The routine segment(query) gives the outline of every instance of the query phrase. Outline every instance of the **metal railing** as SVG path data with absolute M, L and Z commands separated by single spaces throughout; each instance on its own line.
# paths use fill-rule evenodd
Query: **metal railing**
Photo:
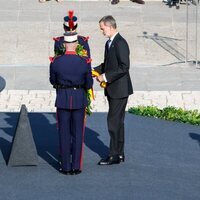
M 198 64 L 200 64 L 200 61 L 198 59 L 198 15 L 199 1 L 197 0 L 191 2 L 196 6 L 195 15 L 195 61 L 194 63 L 196 64 L 196 68 L 199 68 Z M 189 41 L 188 35 L 189 31 L 188 20 L 189 16 L 188 7 L 189 3 L 188 0 L 186 0 L 186 39 L 185 37 L 186 44 L 185 59 L 185 63 L 189 62 L 188 61 L 188 39 Z

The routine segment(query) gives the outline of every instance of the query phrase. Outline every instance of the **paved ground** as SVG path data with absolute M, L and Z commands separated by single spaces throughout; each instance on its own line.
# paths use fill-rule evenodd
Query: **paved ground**
M 199 188 L 200 184 L 200 159 L 199 155 L 200 151 L 200 127 L 136 116 L 129 114 L 126 115 L 126 162 L 119 165 L 104 167 L 98 166 L 97 163 L 101 157 L 105 156 L 108 150 L 108 136 L 105 124 L 106 122 L 106 113 L 94 113 L 94 114 L 87 119 L 85 138 L 84 161 L 84 167 L 83 172 L 80 176 L 67 177 L 58 173 L 57 157 L 58 142 L 55 117 L 55 113 L 33 113 L 29 114 L 30 121 L 39 157 L 39 165 L 36 167 L 7 167 L 4 162 L 8 157 L 10 147 L 13 133 L 14 133 L 18 115 L 17 113 L 0 113 L 0 148 L 2 153 L 0 153 L 0 176 L 1 200 L 14 200 L 18 199 L 23 200 L 41 200 L 45 199 L 54 200 L 72 199 L 77 200 L 120 200 L 124 199 L 129 200 L 200 200 L 200 192 Z
M 181 5 L 181 7 L 178 11 L 174 7 L 170 8 L 161 2 L 148 2 L 144 5 L 140 5 L 129 1 L 125 1 L 113 6 L 107 1 L 65 1 L 61 3 L 57 3 L 53 1 L 47 3 L 41 4 L 36 0 L 10 0 L 12 1 L 0 0 L 0 23 L 1 33 L 0 38 L 2 42 L 0 49 L 0 64 L 8 66 L 14 65 L 23 66 L 48 66 L 49 62 L 48 57 L 53 54 L 53 43 L 52 38 L 63 34 L 63 18 L 69 9 L 73 9 L 78 17 L 79 21 L 79 33 L 90 37 L 90 43 L 93 62 L 94 66 L 102 61 L 104 44 L 106 40 L 99 30 L 98 22 L 101 17 L 108 14 L 112 14 L 116 19 L 120 33 L 126 38 L 129 43 L 131 51 L 131 58 L 132 64 L 141 64 L 146 66 L 170 64 L 185 61 L 185 39 L 186 31 L 185 24 L 186 12 L 185 5 Z M 189 5 L 189 54 L 188 59 L 193 60 L 195 56 L 194 48 L 195 46 L 195 5 Z
M 107 1 L 65 1 L 59 4 L 53 1 L 41 5 L 37 0 L 0 0 L 0 26 L 1 32 L 0 37 L 1 41 L 0 52 L 0 83 L 6 87 L 0 94 L 0 182 L 1 193 L 0 200 L 32 200 L 39 199 L 60 200 L 64 199 L 85 200 L 101 199 L 110 200 L 195 200 L 200 199 L 199 187 L 200 183 L 200 161 L 199 157 L 200 131 L 199 126 L 194 126 L 146 118 L 127 114 L 126 121 L 126 162 L 120 165 L 102 168 L 96 165 L 99 159 L 108 152 L 108 135 L 106 127 L 106 113 L 101 113 L 107 111 L 107 103 L 101 88 L 95 83 L 94 87 L 96 96 L 93 115 L 87 118 L 85 138 L 84 169 L 82 175 L 75 177 L 67 177 L 60 175 L 57 171 L 57 151 L 58 147 L 54 104 L 55 94 L 48 82 L 48 57 L 53 54 L 53 43 L 52 38 L 63 33 L 62 26 L 63 18 L 69 9 L 74 9 L 79 19 L 79 32 L 83 35 L 89 35 L 93 61 L 92 65 L 95 66 L 103 60 L 103 48 L 106 40 L 99 31 L 98 21 L 103 15 L 112 14 L 117 20 L 120 33 L 126 38 L 129 43 L 131 51 L 131 67 L 130 72 L 134 85 L 135 93 L 129 99 L 128 107 L 135 105 L 156 105 L 160 107 L 171 105 L 188 109 L 200 109 L 200 71 L 192 62 L 195 58 L 195 5 L 189 5 L 189 52 L 188 57 L 189 63 L 184 64 L 186 51 L 185 44 L 185 20 L 186 12 L 185 5 L 181 5 L 180 9 L 170 8 L 160 1 L 152 2 L 146 1 L 146 5 L 140 5 L 127 1 L 122 1 L 114 7 Z M 18 112 L 22 103 L 26 104 L 29 110 L 33 112 L 29 114 L 32 129 L 39 157 L 39 167 L 7 167 L 5 163 L 7 159 L 18 116 Z
M 177 64 L 170 66 L 159 66 L 131 65 L 130 71 L 135 91 L 200 91 L 200 69 L 197 69 L 195 65 L 187 64 L 181 64 Z M 10 67 L 8 66 L 4 67 L 0 67 L 1 73 L 0 79 L 4 79 L 6 83 L 6 88 L 4 89 L 11 90 L 53 90 L 52 86 L 49 83 L 49 69 L 47 66 L 39 67 L 40 66 L 35 67 L 25 66 L 27 67 L 14 66 Z M 102 90 L 95 81 L 94 89 L 99 91 Z
M 2 111 L 19 111 L 22 103 L 26 103 L 29 111 L 54 111 L 53 104 L 54 92 L 48 80 L 49 74 L 49 62 L 48 57 L 53 54 L 53 43 L 52 38 L 63 33 L 62 27 L 63 19 L 69 9 L 74 9 L 79 21 L 79 32 L 83 35 L 89 35 L 91 50 L 93 61 L 92 65 L 95 66 L 102 61 L 104 44 L 106 40 L 99 31 L 98 20 L 104 15 L 111 14 L 116 18 L 120 33 L 126 38 L 129 43 L 131 54 L 131 65 L 130 72 L 134 86 L 135 94 L 130 97 L 129 106 L 141 104 L 148 105 L 154 104 L 161 107 L 169 105 L 179 106 L 188 109 L 200 109 L 200 70 L 192 63 L 195 59 L 195 5 L 189 5 L 189 30 L 188 57 L 189 63 L 185 64 L 186 45 L 185 41 L 186 31 L 186 5 L 182 4 L 178 11 L 174 7 L 170 8 L 161 2 L 151 2 L 147 1 L 145 5 L 141 5 L 128 1 L 123 1 L 114 6 L 107 1 L 65 1 L 61 3 L 57 3 L 53 1 L 41 4 L 34 0 L 13 0 L 8 2 L 5 0 L 0 0 L 0 22 L 1 32 L 0 37 L 2 44 L 0 47 L 0 83 L 4 83 L 6 86 L 4 90 L 0 95 L 0 107 Z M 93 87 L 98 94 L 94 104 L 102 106 L 93 108 L 96 112 L 103 109 L 106 111 L 107 107 L 105 99 L 102 100 L 103 96 L 103 92 L 96 82 Z M 51 100 L 48 102 L 44 101 L 47 97 Z

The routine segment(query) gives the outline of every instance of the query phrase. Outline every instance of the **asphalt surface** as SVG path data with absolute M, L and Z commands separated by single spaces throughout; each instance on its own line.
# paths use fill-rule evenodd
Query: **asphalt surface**
M 110 200 L 161 200 L 196 200 L 200 198 L 200 177 L 199 173 L 200 167 L 200 127 L 155 119 L 136 116 L 127 113 L 125 122 L 126 138 L 125 152 L 126 158 L 125 163 L 109 166 L 98 166 L 97 163 L 101 157 L 106 157 L 108 150 L 109 138 L 106 127 L 106 113 L 93 113 L 92 116 L 87 118 L 84 147 L 84 160 L 83 171 L 80 175 L 74 176 L 67 176 L 59 174 L 57 161 L 58 159 L 58 136 L 56 126 L 55 113 L 30 113 L 29 117 L 36 146 L 38 151 L 39 165 L 36 167 L 7 167 L 5 163 L 8 158 L 11 143 L 18 117 L 18 113 L 0 113 L 0 147 L 1 151 L 0 156 L 0 182 L 1 194 L 0 199 L 5 200 L 28 199 L 32 200 L 39 199 L 60 200 L 64 199 L 85 200 L 101 199 Z

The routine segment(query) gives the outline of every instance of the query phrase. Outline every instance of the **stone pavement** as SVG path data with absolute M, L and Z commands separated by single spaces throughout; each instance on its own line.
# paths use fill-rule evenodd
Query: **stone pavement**
M 130 56 L 131 60 L 131 65 L 130 72 L 133 82 L 135 93 L 129 99 L 128 107 L 135 105 L 156 105 L 160 107 L 171 105 L 182 107 L 186 109 L 199 109 L 200 89 L 200 70 L 192 63 L 195 59 L 195 5 L 189 5 L 189 51 L 188 58 L 189 62 L 185 64 L 185 42 L 186 30 L 185 26 L 186 8 L 183 3 L 178 11 L 174 7 L 170 8 L 160 1 L 146 1 L 146 5 L 141 5 L 128 1 L 122 1 L 118 4 L 113 6 L 107 1 L 65 1 L 61 3 L 57 3 L 53 1 L 42 4 L 35 0 L 10 0 L 12 1 L 0 0 L 0 23 L 1 33 L 0 38 L 2 42 L 0 48 L 0 78 L 6 81 L 6 86 L 0 95 L 0 111 L 19 111 L 21 104 L 26 103 L 29 110 L 34 112 L 43 111 L 55 111 L 54 102 L 55 94 L 48 80 L 49 75 L 48 70 L 49 62 L 48 57 L 53 55 L 53 37 L 62 35 L 63 31 L 62 27 L 63 19 L 69 9 L 73 9 L 78 17 L 79 23 L 78 33 L 86 36 L 89 35 L 92 58 L 93 59 L 92 66 L 95 66 L 102 62 L 105 39 L 99 30 L 98 21 L 103 15 L 112 14 L 116 19 L 120 33 L 126 38 L 129 44 L 131 52 Z M 96 99 L 94 102 L 94 111 L 98 111 L 107 110 L 107 104 L 101 88 L 95 83 L 94 88 L 96 95 Z M 200 42 L 198 39 L 198 47 Z M 200 61 L 200 55 L 198 57 Z
M 0 25 L 1 33 L 0 38 L 2 42 L 0 48 L 0 62 L 1 66 L 49 66 L 48 56 L 53 55 L 53 42 L 52 38 L 63 34 L 63 18 L 69 9 L 73 9 L 78 17 L 79 23 L 78 32 L 83 35 L 91 37 L 89 41 L 91 49 L 91 53 L 93 60 L 93 67 L 103 60 L 103 50 L 106 39 L 99 30 L 98 21 L 102 16 L 110 14 L 116 18 L 119 31 L 127 40 L 129 44 L 131 52 L 131 64 L 150 65 L 165 65 L 175 63 L 180 63 L 185 60 L 185 39 L 186 33 L 185 28 L 186 8 L 183 3 L 178 11 L 174 7 L 170 8 L 160 1 L 158 2 L 147 1 L 145 5 L 141 5 L 128 1 L 123 1 L 116 5 L 111 5 L 109 1 L 66 1 L 59 3 L 52 1 L 45 3 L 40 3 L 36 0 L 10 0 L 12 1 L 0 0 Z M 194 60 L 195 56 L 195 5 L 189 5 L 189 60 Z
M 29 112 L 56 112 L 54 105 L 55 101 L 55 91 L 49 90 L 4 90 L 0 95 L 0 112 L 19 112 L 22 104 L 26 105 Z M 133 106 L 144 105 L 152 105 L 160 107 L 158 108 L 163 108 L 167 106 L 171 106 L 180 107 L 188 110 L 200 109 L 200 91 L 135 91 L 135 93 L 129 97 L 128 106 L 127 104 L 127 109 Z M 95 91 L 95 101 L 92 102 L 92 112 L 108 112 L 108 104 L 106 99 L 102 91 Z

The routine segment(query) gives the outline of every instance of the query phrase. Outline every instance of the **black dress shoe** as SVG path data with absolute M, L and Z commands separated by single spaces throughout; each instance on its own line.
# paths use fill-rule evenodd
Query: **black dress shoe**
M 120 162 L 125 162 L 125 156 L 123 155 L 119 155 L 119 158 Z
M 81 173 L 82 171 L 78 169 L 74 169 L 71 171 L 71 175 L 77 175 Z
M 119 2 L 119 0 L 111 0 L 111 3 L 112 5 L 120 3 Z
M 98 165 L 106 165 L 119 164 L 120 162 L 119 157 L 117 156 L 110 156 L 105 159 L 101 159 L 98 163 Z
M 71 171 L 66 171 L 61 168 L 60 167 L 59 172 L 65 175 L 71 175 Z

